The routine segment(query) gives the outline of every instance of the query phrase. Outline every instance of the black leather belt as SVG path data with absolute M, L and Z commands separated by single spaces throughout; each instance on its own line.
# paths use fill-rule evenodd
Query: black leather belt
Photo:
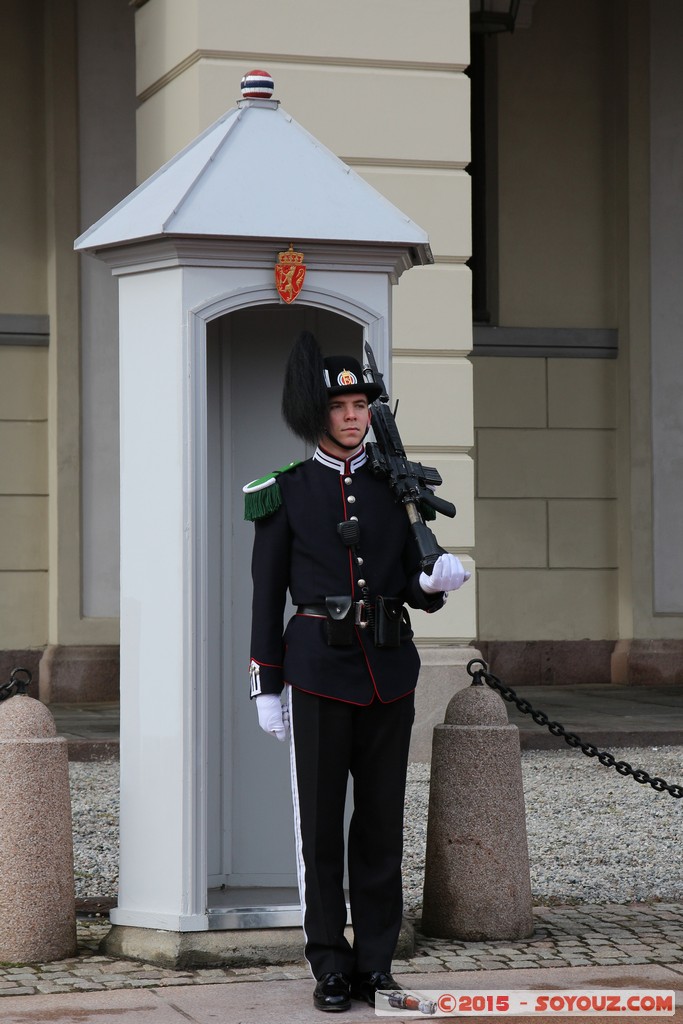
M 377 647 L 399 647 L 401 643 L 401 629 L 404 622 L 409 629 L 410 623 L 400 599 L 377 596 L 371 601 L 358 600 L 354 601 L 348 596 L 328 597 L 325 604 L 304 604 L 297 607 L 297 615 L 318 617 L 325 620 L 326 639 L 330 646 L 349 646 L 353 644 L 353 628 L 365 629 L 370 626 L 374 633 L 374 642 Z
M 356 624 L 364 626 L 368 624 L 368 614 L 371 615 L 374 610 L 374 602 L 359 600 L 353 602 L 354 611 L 353 620 Z M 323 604 L 316 604 L 314 605 L 299 605 L 297 608 L 297 614 L 327 618 L 327 607 Z
M 327 616 L 327 610 L 325 605 L 321 604 L 315 605 L 301 605 L 297 607 L 297 614 L 304 615 Z M 373 602 L 363 601 L 358 601 L 354 602 L 354 606 L 361 606 L 366 609 L 370 609 L 374 607 Z

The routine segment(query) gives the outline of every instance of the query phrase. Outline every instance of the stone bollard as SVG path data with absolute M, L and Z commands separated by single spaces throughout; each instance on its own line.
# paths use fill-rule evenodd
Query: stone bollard
M 48 709 L 36 699 L 18 694 L 0 702 L 0 962 L 39 963 L 62 959 L 77 953 L 71 808 L 69 787 L 67 741 L 57 736 L 54 720 Z
M 454 695 L 447 708 L 444 725 L 435 727 L 433 738 L 423 906 L 422 930 L 426 935 L 469 941 L 521 939 L 533 934 L 533 916 L 518 728 L 509 724 L 503 699 L 486 685 L 474 684 Z

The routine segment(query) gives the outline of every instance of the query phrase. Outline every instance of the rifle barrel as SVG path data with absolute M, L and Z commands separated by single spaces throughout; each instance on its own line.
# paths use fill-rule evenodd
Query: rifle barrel
M 382 393 L 372 404 L 372 422 L 376 443 L 367 445 L 374 471 L 386 477 L 396 499 L 404 505 L 410 524 L 410 528 L 417 546 L 422 570 L 430 574 L 435 562 L 443 551 L 433 533 L 425 523 L 420 506 L 421 501 L 442 514 L 455 516 L 455 509 L 452 504 L 433 495 L 427 485 L 437 486 L 442 482 L 438 470 L 408 461 L 393 413 L 387 404 L 389 400 L 382 375 L 379 370 L 370 345 L 366 341 L 365 348 L 369 368 L 364 370 L 363 374 L 367 381 L 381 387 Z

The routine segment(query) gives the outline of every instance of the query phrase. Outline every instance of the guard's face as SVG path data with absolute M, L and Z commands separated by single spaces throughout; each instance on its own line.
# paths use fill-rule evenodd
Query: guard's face
M 328 404 L 328 429 L 332 439 L 346 446 L 360 445 L 365 437 L 371 418 L 371 414 L 366 396 L 362 394 L 347 394 L 331 398 Z

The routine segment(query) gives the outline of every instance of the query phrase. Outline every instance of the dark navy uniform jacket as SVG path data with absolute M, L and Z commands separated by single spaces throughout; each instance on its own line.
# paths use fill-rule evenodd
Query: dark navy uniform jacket
M 294 614 L 283 633 L 283 617 L 288 588 L 295 606 L 322 605 L 326 596 L 350 595 L 360 601 L 364 585 L 373 599 L 376 595 L 399 598 L 412 607 L 434 612 L 444 604 L 443 594 L 427 595 L 419 588 L 419 557 L 405 510 L 396 503 L 387 482 L 372 475 L 364 448 L 350 459 L 340 460 L 318 448 L 313 457 L 277 477 L 283 503 L 275 511 L 256 521 L 252 562 L 253 594 L 251 650 L 251 695 L 280 693 L 286 684 L 312 693 L 364 706 L 376 699 L 391 702 L 415 690 L 420 663 L 408 621 L 402 627 L 400 647 L 375 647 L 372 629 L 356 627 L 352 646 L 328 646 L 323 615 Z M 357 550 L 346 547 L 337 533 L 337 523 L 356 517 L 361 531 Z

